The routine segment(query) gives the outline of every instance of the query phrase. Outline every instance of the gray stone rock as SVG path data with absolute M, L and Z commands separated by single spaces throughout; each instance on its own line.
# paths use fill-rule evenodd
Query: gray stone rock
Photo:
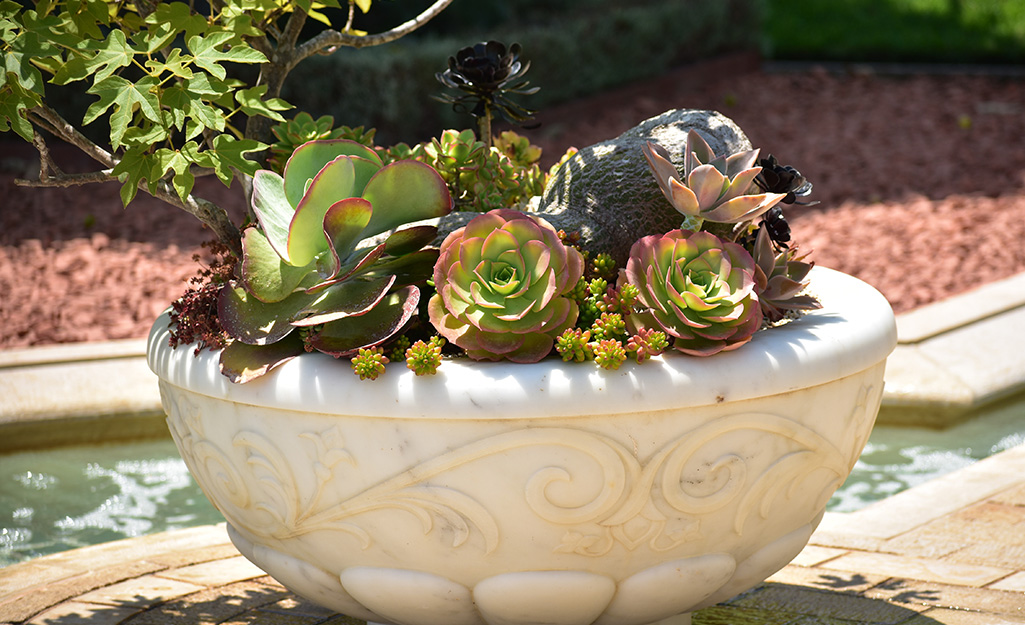
M 679 109 L 648 119 L 617 137 L 582 149 L 558 169 L 541 196 L 538 213 L 557 228 L 581 233 L 581 246 L 593 253 L 608 251 L 622 268 L 634 241 L 643 236 L 665 232 L 679 227 L 683 218 L 664 197 L 650 171 L 641 149 L 645 142 L 651 141 L 665 148 L 678 168 L 682 169 L 687 134 L 692 129 L 698 130 L 717 156 L 751 149 L 750 140 L 732 120 L 714 111 Z

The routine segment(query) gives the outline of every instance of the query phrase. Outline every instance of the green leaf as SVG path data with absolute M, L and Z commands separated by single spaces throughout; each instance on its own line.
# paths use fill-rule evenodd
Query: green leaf
M 190 170 L 192 163 L 181 151 L 163 148 L 155 151 L 150 160 L 152 168 L 149 178 L 152 187 L 155 182 L 164 176 L 169 169 L 176 173 L 172 178 L 172 184 L 179 197 L 183 200 L 190 194 L 194 184 L 194 176 Z
M 335 258 L 336 268 L 348 261 L 356 246 L 363 237 L 361 233 L 369 222 L 372 214 L 372 207 L 369 202 L 361 198 L 349 198 L 338 201 L 331 206 L 326 213 L 323 220 L 323 229 L 328 239 Z
M 202 16 L 192 11 L 187 3 L 181 2 L 162 3 L 158 4 L 156 10 L 145 19 L 148 24 L 171 27 L 173 35 L 184 31 L 186 38 L 202 34 L 207 31 L 208 25 L 206 19 Z M 151 53 L 163 46 L 147 50 Z
M 40 94 L 42 94 L 44 89 L 44 81 L 41 72 L 30 63 L 32 56 L 19 52 L 6 52 L 4 55 L 4 62 L 3 71 L 6 76 L 10 76 L 25 88 Z
M 185 89 L 190 93 L 202 96 L 217 96 L 229 90 L 228 84 L 221 79 L 215 78 L 204 72 L 194 72 L 193 77 L 185 82 Z
M 226 32 L 216 32 L 205 37 L 195 36 L 188 38 L 187 44 L 195 59 L 195 64 L 220 79 L 225 79 L 227 72 L 219 63 L 227 61 L 238 63 L 264 63 L 268 61 L 262 53 L 250 47 L 232 33 Z M 233 43 L 224 50 L 217 49 L 229 42 Z
M 131 146 L 141 146 L 145 148 L 165 141 L 169 136 L 167 129 L 162 125 L 150 124 L 146 127 L 133 126 L 129 127 L 122 138 L 123 145 Z M 170 112 L 166 111 L 162 111 L 166 120 L 166 125 L 170 128 L 172 120 Z
M 340 156 L 355 156 L 368 160 L 369 164 L 353 163 L 357 170 L 356 183 L 364 179 L 364 175 L 372 168 L 374 172 L 381 167 L 381 160 L 374 150 L 354 141 L 346 140 L 328 140 L 308 143 L 299 147 L 289 159 L 284 172 L 286 194 L 291 205 L 296 207 L 306 192 L 308 182 L 329 162 Z M 335 198 L 336 200 L 361 194 L 362 185 L 356 187 L 356 191 L 352 194 Z
M 447 185 L 433 168 L 417 161 L 407 160 L 394 162 L 383 168 L 368 182 L 362 197 L 370 201 L 374 208 L 373 216 L 363 236 L 369 237 L 405 224 L 445 215 L 451 211 L 452 201 Z
M 148 29 L 140 32 L 133 39 L 137 40 L 141 39 L 141 43 L 146 54 L 153 55 L 170 44 L 175 38 L 179 30 L 170 22 L 162 22 L 154 24 Z
M 188 117 L 195 121 L 204 128 L 208 128 L 223 132 L 226 124 L 226 119 L 224 113 L 220 110 L 209 105 L 198 98 L 190 98 L 187 105 L 186 110 Z
M 28 141 L 33 141 L 33 128 L 30 122 L 22 116 L 21 112 L 37 105 L 40 101 L 35 94 L 22 88 L 17 82 L 11 82 L 0 89 L 0 132 L 5 132 L 11 129 Z
M 119 162 L 111 172 L 123 183 L 120 193 L 123 204 L 126 208 L 138 191 L 138 184 L 147 178 L 152 168 L 150 157 L 146 152 L 146 146 L 135 146 L 126 151 Z
M 312 266 L 298 268 L 285 263 L 270 244 L 265 234 L 253 226 L 244 231 L 242 240 L 243 254 L 241 266 L 241 279 L 249 292 L 261 301 L 270 303 L 280 301 L 292 293 L 304 278 L 312 272 Z
M 260 168 L 259 164 L 246 158 L 245 153 L 264 150 L 269 146 L 251 139 L 239 140 L 230 135 L 224 134 L 215 137 L 212 142 L 212 147 L 202 152 L 205 160 L 197 161 L 201 166 L 213 168 L 217 176 L 225 186 L 230 186 L 234 176 L 233 169 L 238 171 L 247 176 L 254 176 Z
M 248 89 L 240 90 L 235 93 L 235 98 L 241 106 L 241 110 L 247 115 L 252 116 L 260 115 L 283 123 L 286 119 L 277 112 L 289 109 L 293 107 L 282 99 L 274 98 L 264 101 L 262 97 L 267 90 L 267 84 Z
M 371 6 L 371 0 L 355 0 L 355 3 L 360 9 L 364 14 L 368 12 Z
M 194 96 L 186 91 L 181 84 L 174 84 L 165 90 L 161 96 L 162 111 L 164 114 L 165 124 L 169 126 L 173 125 L 177 129 L 182 129 L 184 125 L 186 117 L 186 111 L 189 107 Z
M 253 25 L 253 17 L 249 14 L 242 14 L 230 17 L 224 22 L 225 29 L 241 37 L 259 37 L 265 34 Z
M 112 75 L 117 70 L 131 64 L 135 53 L 128 45 L 124 33 L 119 29 L 113 29 L 103 43 L 93 43 L 89 48 L 95 50 L 96 54 L 90 58 L 85 59 L 85 70 L 90 74 L 94 74 L 94 85 L 101 82 Z
M 87 0 L 83 2 L 69 2 L 66 6 L 67 10 L 64 14 L 64 18 L 67 25 L 67 30 L 87 39 L 99 40 L 104 36 L 100 27 L 109 24 L 110 19 L 105 0 Z
M 110 117 L 111 139 L 112 145 L 116 148 L 121 146 L 121 139 L 132 120 L 136 107 L 148 119 L 157 123 L 161 122 L 159 99 L 150 91 L 158 85 L 156 79 L 147 75 L 134 84 L 119 76 L 110 76 L 101 82 L 93 85 L 87 92 L 99 96 L 99 101 L 92 103 L 86 113 L 83 123 L 88 125 L 113 105 L 114 109 Z
M 292 324 L 299 327 L 323 324 L 348 317 L 375 313 L 374 308 L 385 296 L 389 289 L 395 281 L 395 277 L 389 275 L 367 280 L 348 280 L 328 287 L 319 293 L 317 299 L 295 314 L 292 320 Z
M 411 253 L 419 250 L 430 243 L 438 236 L 438 226 L 423 225 L 408 228 L 395 232 L 385 240 L 385 252 L 391 255 L 398 256 Z
M 193 77 L 193 73 L 189 66 L 193 61 L 192 57 L 188 55 L 182 56 L 180 49 L 176 48 L 171 51 L 166 61 L 162 62 L 153 59 L 147 60 L 145 64 L 150 70 L 152 75 L 157 76 L 165 72 L 169 73 L 182 78 L 188 79 Z

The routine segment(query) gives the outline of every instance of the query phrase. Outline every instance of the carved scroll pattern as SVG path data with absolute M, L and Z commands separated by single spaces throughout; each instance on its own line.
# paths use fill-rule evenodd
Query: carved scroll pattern
M 164 391 L 169 424 L 190 472 L 232 525 L 253 534 L 282 539 L 323 530 L 343 531 L 357 537 L 366 549 L 373 543 L 373 525 L 360 526 L 358 517 L 372 511 L 397 508 L 418 518 L 427 535 L 439 520 L 454 531 L 453 547 L 460 547 L 477 531 L 489 553 L 499 545 L 500 533 L 496 516 L 480 503 L 479 496 L 440 484 L 453 470 L 472 469 L 475 462 L 538 446 L 558 447 L 573 453 L 573 466 L 540 466 L 531 472 L 522 493 L 533 515 L 566 529 L 561 545 L 552 546 L 556 551 L 598 556 L 620 545 L 632 551 L 643 545 L 658 552 L 668 550 L 701 533 L 701 519 L 726 506 L 735 504 L 734 529 L 738 534 L 751 515 L 766 516 L 774 504 L 793 498 L 815 472 L 825 471 L 824 502 L 848 473 L 849 455 L 815 432 L 791 419 L 766 413 L 745 413 L 719 418 L 675 437 L 642 463 L 626 446 L 602 434 L 567 428 L 531 428 L 497 434 L 461 446 L 412 467 L 338 503 L 325 496 L 331 480 L 345 479 L 345 470 L 358 471 L 338 427 L 302 434 L 316 479 L 301 481 L 280 447 L 266 436 L 245 429 L 234 436 L 231 449 L 222 449 L 206 438 L 201 417 L 186 394 Z M 752 468 L 747 454 L 728 454 L 709 460 L 708 446 L 723 436 L 758 436 L 775 438 L 783 453 Z M 601 474 L 600 485 L 579 486 L 574 475 L 583 472 L 582 461 Z M 849 420 L 861 419 L 869 389 L 865 389 Z M 823 484 L 822 474 L 813 483 Z

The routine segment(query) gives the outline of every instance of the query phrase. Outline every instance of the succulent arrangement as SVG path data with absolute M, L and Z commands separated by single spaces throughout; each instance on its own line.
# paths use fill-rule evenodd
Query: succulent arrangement
M 172 307 L 172 343 L 219 349 L 222 374 L 242 384 L 307 351 L 348 359 L 359 378 L 375 379 L 394 361 L 404 361 L 416 375 L 433 375 L 447 358 L 530 363 L 556 357 L 616 369 L 629 359 L 641 363 L 668 350 L 703 357 L 743 347 L 760 330 L 819 305 L 806 289 L 810 264 L 794 245 L 781 206 L 807 196 L 812 187 L 798 171 L 754 150 L 717 156 L 698 132 L 690 131 L 680 168 L 663 147 L 649 142 L 640 152 L 669 205 L 679 212 L 680 228 L 638 238 L 622 268 L 607 254 L 581 251 L 578 233 L 559 230 L 531 209 L 531 199 L 541 194 L 551 173 L 539 169 L 540 150 L 513 130 L 492 135 L 493 116 L 521 126 L 535 113 L 511 98 L 536 93 L 523 76 L 529 68 L 519 45 L 488 41 L 460 49 L 436 77 L 449 91 L 441 99 L 475 118 L 477 131 L 452 129 L 417 145 L 376 146 L 373 129 L 336 127 L 331 117 L 281 116 L 290 106 L 277 97 L 285 74 L 300 59 L 344 45 L 359 47 L 386 42 L 422 25 L 452 0 L 438 0 L 413 21 L 381 35 L 365 35 L 352 27 L 352 6 L 367 10 L 371 1 L 349 2 L 350 19 L 341 32 L 329 30 L 303 44 L 297 39 L 316 5 L 268 0 L 229 0 L 208 17 L 180 1 L 81 12 L 71 0 L 59 0 L 24 11 L 15 3 L 2 3 L 3 47 L 11 62 L 0 86 L 0 130 L 12 129 L 37 145 L 42 163 L 39 187 L 119 179 L 126 204 L 141 189 L 195 214 L 219 237 L 216 260 Z M 112 152 L 93 143 L 44 102 L 43 72 L 59 83 L 92 81 L 88 92 L 101 98 L 86 112 L 86 122 L 109 117 Z M 194 176 L 212 172 L 226 184 L 243 179 L 250 209 L 241 225 L 232 223 L 223 209 L 191 195 Z M 41 129 L 72 142 L 107 168 L 96 175 L 63 174 L 51 159 Z M 223 63 L 259 64 L 271 83 L 249 86 L 228 76 Z M 474 214 L 439 236 L 439 220 L 455 210 Z M 128 67 L 148 70 L 137 80 Z
M 333 127 L 333 120 L 300 115 L 275 127 L 273 153 L 280 172 L 261 170 L 253 178 L 252 205 L 256 223 L 243 231 L 243 253 L 233 276 L 215 286 L 221 340 L 207 339 L 207 345 L 221 348 L 222 371 L 234 381 L 245 382 L 308 350 L 350 359 L 353 372 L 362 379 L 377 379 L 392 361 L 403 361 L 417 376 L 435 374 L 445 358 L 533 363 L 552 356 L 614 370 L 630 359 L 639 363 L 670 350 L 701 358 L 743 347 L 758 331 L 819 306 L 807 291 L 810 263 L 792 242 L 782 207 L 808 195 L 813 187 L 798 171 L 754 150 L 717 156 L 698 132 L 689 131 L 680 169 L 662 146 L 648 142 L 640 152 L 665 200 L 680 214 L 680 228 L 638 238 L 622 268 L 605 252 L 590 258 L 576 246 L 576 234 L 559 231 L 526 204 L 543 190 L 548 176 L 539 169 L 540 149 L 512 130 L 482 142 L 472 130 L 446 130 L 438 137 L 416 145 L 374 146 L 372 130 Z M 509 105 L 503 85 L 525 94 L 519 47 L 487 42 L 461 50 L 438 80 L 467 94 L 447 99 L 478 118 L 507 107 L 512 121 L 523 121 L 527 110 Z M 422 224 L 454 209 L 479 214 L 437 242 L 438 226 Z M 188 336 L 217 334 L 190 330 Z

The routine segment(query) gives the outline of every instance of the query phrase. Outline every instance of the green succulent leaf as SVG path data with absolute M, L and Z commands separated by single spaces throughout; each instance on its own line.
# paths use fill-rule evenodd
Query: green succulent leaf
M 349 259 L 356 246 L 363 237 L 361 234 L 371 218 L 373 210 L 372 205 L 367 201 L 361 198 L 347 198 L 332 205 L 328 210 L 323 220 L 323 228 L 332 250 L 335 268 L 334 274 Z
M 327 163 L 313 178 L 306 192 L 298 204 L 289 227 L 287 262 L 296 266 L 302 266 L 311 262 L 316 256 L 329 249 L 329 243 L 324 230 L 324 220 L 328 211 L 339 199 L 352 197 L 355 172 L 352 159 L 344 157 L 340 157 Z M 288 181 L 286 172 L 286 195 Z
M 284 182 L 281 176 L 269 170 L 260 170 L 255 173 L 253 181 L 252 208 L 263 231 L 266 235 L 269 243 L 276 252 L 283 260 L 288 261 L 288 241 L 289 227 L 295 212 L 293 206 L 287 201 L 284 188 Z
M 312 266 L 294 267 L 284 262 L 267 240 L 266 235 L 257 228 L 249 228 L 244 231 L 242 240 L 243 254 L 241 266 L 241 279 L 248 291 L 261 301 L 268 303 L 278 302 L 290 295 L 313 270 Z
M 439 259 L 439 251 L 435 249 L 426 249 L 406 254 L 374 266 L 368 271 L 366 275 L 377 275 L 378 273 L 396 276 L 396 286 L 403 286 L 421 283 L 432 277 L 435 262 Z
M 342 156 L 357 157 L 370 162 L 366 163 L 353 159 L 353 165 L 358 174 L 354 180 L 354 184 L 358 183 L 371 169 L 375 172 L 383 166 L 380 158 L 373 149 L 350 140 L 330 140 L 307 143 L 297 148 L 288 161 L 284 173 L 284 184 L 286 195 L 291 206 L 297 206 L 306 193 L 308 182 L 320 172 L 324 165 Z M 335 200 L 361 195 L 363 186 L 359 186 L 347 195 L 336 197 Z
M 220 353 L 220 372 L 234 383 L 246 383 L 265 374 L 274 368 L 304 353 L 304 347 L 300 338 L 296 335 L 268 345 L 251 345 L 238 341 L 232 341 Z
M 416 311 L 419 300 L 419 289 L 410 286 L 390 294 L 374 307 L 373 314 L 351 316 L 324 324 L 323 329 L 310 338 L 310 345 L 320 351 L 339 357 L 352 355 L 362 348 L 378 345 L 394 335 L 403 328 Z
M 358 249 L 351 255 L 347 262 L 342 261 L 342 267 L 332 272 L 335 276 L 331 281 L 310 289 L 311 293 L 319 288 L 328 286 L 332 284 L 366 272 L 384 255 L 384 243 L 373 247 Z
M 367 184 L 362 196 L 374 205 L 374 212 L 364 236 L 372 236 L 405 224 L 446 215 L 452 210 L 452 200 L 447 185 L 433 168 L 417 161 L 399 161 L 382 168 Z
M 295 314 L 292 319 L 292 324 L 296 326 L 305 326 L 318 325 L 353 316 L 363 315 L 372 311 L 377 314 L 375 307 L 385 296 L 396 280 L 395 276 L 386 276 L 369 280 L 349 280 L 331 286 L 319 293 L 317 299 Z

